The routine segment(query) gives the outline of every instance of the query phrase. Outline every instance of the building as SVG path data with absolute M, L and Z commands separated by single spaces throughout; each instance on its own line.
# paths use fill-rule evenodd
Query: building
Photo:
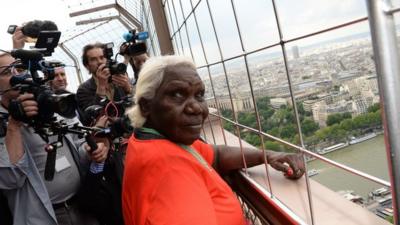
M 287 106 L 288 103 L 286 99 L 284 98 L 272 98 L 271 100 L 270 98 L 270 103 L 272 108 L 277 109 L 278 109 L 282 106 Z
M 294 46 L 292 46 L 292 51 L 293 57 L 294 59 L 298 59 L 300 57 L 299 50 L 298 46 L 296 45 Z

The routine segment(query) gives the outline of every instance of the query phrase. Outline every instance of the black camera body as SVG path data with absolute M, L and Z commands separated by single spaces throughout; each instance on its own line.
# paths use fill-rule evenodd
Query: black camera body
M 100 131 L 96 132 L 96 136 L 101 137 L 108 137 L 112 140 L 116 138 L 122 137 L 126 134 L 130 134 L 133 132 L 133 128 L 128 117 L 123 115 L 124 113 L 124 109 L 128 107 L 132 106 L 133 100 L 131 96 L 127 96 L 127 97 L 117 102 L 113 102 L 114 106 L 119 108 L 122 116 L 114 114 L 111 112 L 106 112 L 104 111 L 112 107 L 105 107 L 110 102 L 106 101 L 99 103 L 103 105 L 93 105 L 86 108 L 85 111 L 86 116 L 93 122 L 97 120 L 101 116 L 106 114 L 110 117 L 112 117 L 111 122 L 106 128 L 100 130 Z
M 27 117 L 20 102 L 17 100 L 11 100 L 9 108 L 9 113 L 16 119 L 32 125 L 34 127 L 39 127 L 43 126 L 47 123 L 54 121 L 54 113 L 58 113 L 60 115 L 67 118 L 73 118 L 75 115 L 76 103 L 74 94 L 69 93 L 57 95 L 46 85 L 47 81 L 54 79 L 54 74 L 55 68 L 64 66 L 61 62 L 55 61 L 46 61 L 42 52 L 37 50 L 28 50 L 19 49 L 11 51 L 11 55 L 16 59 L 18 63 L 14 63 L 10 66 L 27 70 L 30 72 L 24 75 L 12 76 L 9 82 L 11 87 L 18 90 L 22 93 L 32 93 L 38 105 L 38 114 L 34 117 Z M 38 71 L 40 71 L 48 77 L 45 79 L 39 76 Z
M 75 95 L 71 93 L 57 95 L 46 85 L 38 85 L 34 83 L 30 84 L 25 83 L 20 86 L 19 89 L 21 93 L 32 93 L 34 96 L 34 98 L 38 105 L 38 114 L 34 117 L 27 117 L 20 102 L 17 100 L 11 100 L 9 106 L 9 113 L 17 120 L 36 126 L 47 123 L 53 121 L 54 113 L 57 113 L 62 116 L 67 118 L 71 118 L 75 117 L 75 112 L 76 106 Z
M 113 55 L 113 49 L 114 45 L 112 42 L 110 43 L 105 44 L 104 49 L 104 56 L 105 56 L 107 60 L 106 64 L 106 68 L 109 68 L 111 76 L 112 75 L 121 74 L 125 74 L 126 72 L 127 66 L 123 63 L 118 63 L 116 60 L 112 59 Z

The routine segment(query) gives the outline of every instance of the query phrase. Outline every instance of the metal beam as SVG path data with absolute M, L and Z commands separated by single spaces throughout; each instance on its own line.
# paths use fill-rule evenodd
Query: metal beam
M 116 4 L 114 3 L 112 4 L 110 4 L 101 6 L 88 9 L 75 12 L 69 14 L 70 17 L 74 17 L 83 15 L 104 10 L 112 8 L 115 8 Z
M 123 17 L 119 17 L 117 18 L 120 23 L 128 30 L 134 29 L 135 28 L 131 26 L 123 19 L 121 18 Z
M 174 51 L 173 46 L 171 40 L 171 36 L 168 27 L 168 25 L 165 13 L 163 9 L 162 3 L 161 0 L 148 0 L 149 3 L 153 17 L 155 29 L 157 34 L 158 39 L 161 53 L 163 55 L 174 54 Z
M 391 182 L 393 201 L 394 224 L 400 224 L 399 220 L 400 190 L 400 112 L 400 96 L 399 92 L 400 88 L 400 59 L 397 44 L 395 23 L 393 14 L 388 11 L 391 7 L 390 0 L 367 0 L 367 6 L 372 39 L 372 42 L 380 92 L 382 113 L 381 112 L 385 135 L 385 142 Z
M 131 22 L 135 27 L 136 25 L 137 30 L 139 30 L 139 31 L 143 30 L 143 27 L 141 22 L 131 14 L 124 8 L 119 5 L 120 4 L 115 4 L 115 9 Z
M 98 27 L 99 27 L 111 21 L 112 20 L 107 20 L 109 21 L 106 21 L 93 27 L 91 27 L 91 28 L 77 34 L 67 39 L 62 42 L 63 43 L 67 42 L 75 38 L 88 32 L 97 28 Z
M 75 55 L 66 47 L 64 43 L 60 43 L 59 46 L 67 55 L 69 57 L 72 59 L 75 65 L 75 69 L 77 73 L 79 83 L 80 85 L 83 81 L 83 79 L 81 71 L 79 62 Z
M 104 17 L 93 19 L 78 21 L 77 20 L 76 25 L 85 25 L 87 24 L 101 22 L 115 19 L 119 19 L 119 16 L 111 16 L 107 17 Z

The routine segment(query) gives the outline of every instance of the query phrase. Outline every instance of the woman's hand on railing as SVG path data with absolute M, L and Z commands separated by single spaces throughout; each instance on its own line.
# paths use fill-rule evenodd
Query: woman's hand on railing
M 303 159 L 301 155 L 300 154 L 286 153 L 268 151 L 267 156 L 268 164 L 269 164 L 274 168 L 277 170 L 284 172 L 286 177 L 290 179 L 299 179 L 305 172 L 305 167 Z

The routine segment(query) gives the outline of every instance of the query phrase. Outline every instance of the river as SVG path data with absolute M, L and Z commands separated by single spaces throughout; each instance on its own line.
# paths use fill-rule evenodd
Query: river
M 353 145 L 325 154 L 324 156 L 335 161 L 348 166 L 377 177 L 387 181 L 389 181 L 389 175 L 383 135 L 379 135 L 379 136 L 357 144 Z M 308 163 L 308 169 L 318 169 L 320 173 L 310 178 L 322 184 L 335 191 L 344 190 L 353 190 L 357 194 L 365 198 L 368 196 L 368 193 L 383 186 L 352 174 L 346 171 L 337 168 L 319 160 L 315 160 Z

